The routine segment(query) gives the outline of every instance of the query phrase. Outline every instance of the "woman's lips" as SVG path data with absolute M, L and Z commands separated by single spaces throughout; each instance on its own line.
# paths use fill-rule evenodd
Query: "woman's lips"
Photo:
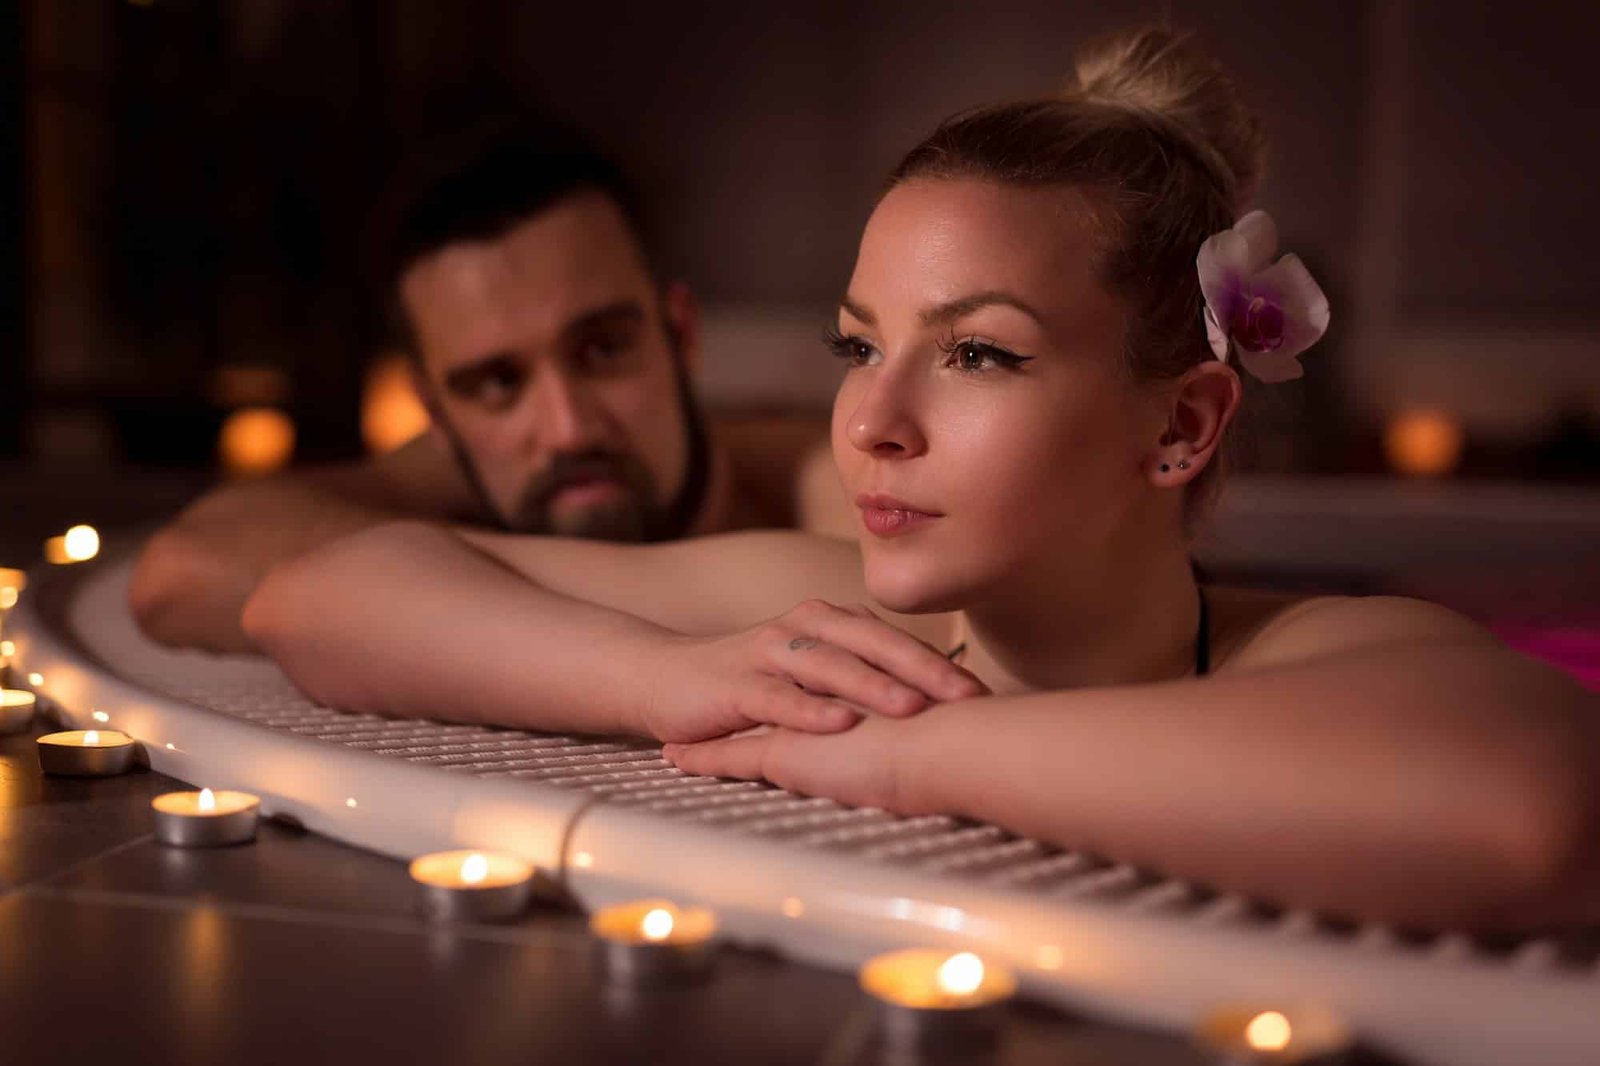
M 863 494 L 857 497 L 856 502 L 862 513 L 862 522 L 865 529 L 878 537 L 893 537 L 926 525 L 943 515 L 938 513 L 918 510 L 892 497 Z

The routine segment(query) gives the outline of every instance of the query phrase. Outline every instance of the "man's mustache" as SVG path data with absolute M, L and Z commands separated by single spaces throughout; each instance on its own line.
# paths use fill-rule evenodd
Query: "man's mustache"
M 546 468 L 536 474 L 523 491 L 519 511 L 525 517 L 541 515 L 552 498 L 563 489 L 575 483 L 604 479 L 619 482 L 636 496 L 648 486 L 648 472 L 635 456 L 599 451 L 582 453 L 558 453 Z

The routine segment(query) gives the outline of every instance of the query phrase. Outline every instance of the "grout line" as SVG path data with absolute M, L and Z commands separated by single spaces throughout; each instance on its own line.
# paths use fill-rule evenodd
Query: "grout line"
M 298 925 L 411 935 L 447 934 L 465 940 L 590 951 L 592 944 L 588 933 L 528 926 L 499 928 L 481 924 L 432 922 L 422 917 L 378 916 L 353 912 L 314 911 L 280 905 L 206 900 L 134 892 L 36 887 L 22 894 L 38 899 L 184 914 L 207 910 L 227 917 Z
M 84 867 L 140 845 L 153 841 L 154 837 L 153 833 L 145 833 L 104 850 L 82 858 L 58 869 L 10 887 L 7 891 L 23 893 L 47 886 L 49 882 L 63 877 Z

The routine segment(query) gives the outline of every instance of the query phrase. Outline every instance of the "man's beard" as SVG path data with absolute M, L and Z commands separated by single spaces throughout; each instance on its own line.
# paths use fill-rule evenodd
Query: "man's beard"
M 551 534 L 612 541 L 645 542 L 672 540 L 684 536 L 699 514 L 710 480 L 710 448 L 705 422 L 678 347 L 674 344 L 674 373 L 687 445 L 685 480 L 675 497 L 663 505 L 652 472 L 637 455 L 603 450 L 560 454 L 524 488 L 509 514 L 496 507 L 470 455 L 448 418 L 439 419 L 458 465 L 478 499 L 483 512 L 509 533 Z M 562 490 L 584 481 L 610 479 L 623 487 L 622 499 L 562 516 L 549 506 Z

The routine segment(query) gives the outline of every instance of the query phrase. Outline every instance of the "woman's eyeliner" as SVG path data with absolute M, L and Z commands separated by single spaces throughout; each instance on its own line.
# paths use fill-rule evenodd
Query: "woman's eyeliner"
M 1017 370 L 1034 358 L 1021 356 L 999 346 L 974 337 L 939 342 L 938 348 L 946 354 L 955 369 L 971 374 L 981 374 L 992 368 Z M 852 367 L 865 365 L 874 350 L 869 342 L 857 335 L 845 335 L 831 326 L 824 329 L 823 340 L 825 345 L 835 357 L 848 361 Z M 974 366 L 966 362 L 970 357 L 990 364 Z

